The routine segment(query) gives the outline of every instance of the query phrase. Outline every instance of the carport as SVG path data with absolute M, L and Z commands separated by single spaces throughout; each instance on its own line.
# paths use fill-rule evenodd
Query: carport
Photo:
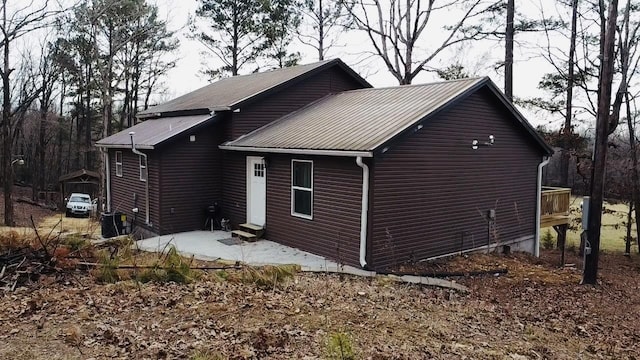
M 71 193 L 80 193 L 89 194 L 92 199 L 98 196 L 100 180 L 100 175 L 96 172 L 84 169 L 80 169 L 61 176 L 59 178 L 61 197 L 62 200 Z

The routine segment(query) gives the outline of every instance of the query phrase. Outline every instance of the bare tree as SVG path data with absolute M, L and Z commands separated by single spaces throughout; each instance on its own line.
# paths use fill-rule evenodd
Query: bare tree
M 301 8 L 301 12 L 305 22 L 298 32 L 298 38 L 302 43 L 311 47 L 317 51 L 319 61 L 324 60 L 327 53 L 330 49 L 337 45 L 338 38 L 337 34 L 342 30 L 350 26 L 349 15 L 347 4 L 340 0 L 305 0 Z
M 411 84 L 412 80 L 433 60 L 444 50 L 453 45 L 472 40 L 478 40 L 488 36 L 486 31 L 476 26 L 467 26 L 472 21 L 490 12 L 494 12 L 500 5 L 501 1 L 487 3 L 482 0 L 451 0 L 447 1 L 429 0 L 425 1 L 415 0 L 390 0 L 388 3 L 380 0 L 343 0 L 347 8 L 356 28 L 366 33 L 374 50 L 374 54 L 382 59 L 389 72 L 396 78 L 400 85 Z M 432 23 L 435 16 L 445 16 L 452 19 L 451 23 L 443 29 L 444 38 L 437 44 L 425 53 L 419 51 L 418 44 L 425 41 L 421 37 Z
M 32 2 L 25 6 L 20 6 L 8 13 L 8 0 L 2 0 L 2 20 L 0 24 L 1 39 L 0 44 L 3 54 L 3 63 L 0 69 L 0 76 L 2 80 L 3 101 L 2 110 L 2 119 L 0 123 L 2 144 L 2 163 L 4 182 L 4 221 L 6 226 L 14 226 L 12 197 L 13 187 L 13 174 L 12 163 L 13 159 L 12 144 L 16 119 L 15 116 L 25 111 L 38 96 L 40 90 L 32 89 L 33 93 L 23 93 L 17 100 L 12 93 L 12 74 L 14 70 L 11 64 L 11 53 L 12 47 L 16 40 L 31 32 L 49 25 L 48 20 L 58 12 L 52 10 L 46 0 L 37 5 Z
M 572 7 L 571 15 L 572 14 L 570 39 L 569 48 L 567 72 L 566 101 L 565 119 L 563 129 L 563 148 L 561 156 L 561 178 L 560 180 L 562 185 L 566 187 L 570 186 L 569 182 L 570 150 L 568 147 L 570 142 L 572 130 L 573 105 L 573 95 L 575 71 L 575 55 L 576 49 L 577 27 L 578 0 L 572 0 L 571 9 Z
M 636 117 L 631 110 L 631 99 L 628 91 L 625 95 L 627 128 L 628 132 L 631 161 L 630 172 L 631 170 L 631 202 L 632 206 L 635 210 L 636 232 L 636 240 L 638 243 L 638 252 L 640 253 L 640 215 L 639 211 L 640 199 L 640 182 L 638 174 L 638 160 L 637 151 L 636 128 Z M 630 253 L 630 245 L 629 243 L 626 253 Z M 630 233 L 627 240 L 630 242 Z
M 604 0 L 600 0 L 601 34 L 600 38 L 601 48 L 601 59 L 598 90 L 598 109 L 596 123 L 596 134 L 594 148 L 594 161 L 591 180 L 590 199 L 590 204 L 588 216 L 588 226 L 587 239 L 590 245 L 590 252 L 585 254 L 584 273 L 582 283 L 587 284 L 596 284 L 600 244 L 600 237 L 607 153 L 608 137 L 613 123 L 617 124 L 616 114 L 610 113 L 612 90 L 612 85 L 614 74 L 616 29 L 618 10 L 618 0 L 611 0 L 605 8 Z

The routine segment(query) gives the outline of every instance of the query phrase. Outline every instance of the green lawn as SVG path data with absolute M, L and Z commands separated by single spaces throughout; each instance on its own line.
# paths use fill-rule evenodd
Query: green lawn
M 601 238 L 601 249 L 605 251 L 614 252 L 623 252 L 625 248 L 624 238 L 626 234 L 626 225 L 628 208 L 628 204 L 614 204 L 606 202 L 602 219 Z M 567 247 L 575 246 L 577 248 L 580 242 L 580 234 L 582 230 L 581 220 L 582 214 L 580 207 L 582 201 L 582 197 L 572 197 L 572 201 L 570 213 L 572 220 L 567 236 L 568 238 Z M 555 239 L 556 233 L 552 228 L 544 228 L 541 232 L 541 237 L 549 230 Z M 635 221 L 632 217 L 632 238 L 636 237 L 636 230 Z M 632 252 L 637 252 L 637 245 L 634 241 L 632 244 Z

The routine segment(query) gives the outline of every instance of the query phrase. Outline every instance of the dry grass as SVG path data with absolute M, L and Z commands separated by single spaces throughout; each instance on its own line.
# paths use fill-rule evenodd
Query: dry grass
M 85 238 L 94 239 L 98 238 L 100 234 L 100 226 L 99 222 L 91 218 L 68 218 L 63 215 L 52 215 L 45 218 L 37 224 L 37 229 L 41 236 L 51 235 L 52 237 L 57 236 L 65 236 L 75 234 L 79 234 Z M 15 232 L 29 238 L 35 234 L 32 227 L 12 227 L 0 226 L 0 234 L 8 232 Z
M 100 226 L 99 222 L 92 218 L 69 218 L 62 215 L 54 215 L 44 218 L 38 225 L 38 231 L 51 231 L 52 228 L 55 233 L 65 234 L 76 233 L 85 234 L 91 238 L 97 238 L 100 234 Z
M 602 217 L 601 240 L 600 248 L 605 251 L 616 252 L 623 252 L 625 248 L 626 227 L 624 225 L 627 219 L 628 204 L 614 204 L 605 202 L 604 207 L 605 209 Z M 567 246 L 573 246 L 578 247 L 580 242 L 580 234 L 582 231 L 582 226 L 580 220 L 582 216 L 582 212 L 580 208 L 582 197 L 572 197 L 571 209 L 570 214 L 572 221 L 572 225 L 567 234 Z M 632 219 L 633 224 L 632 229 L 632 236 L 635 237 L 636 232 L 635 220 Z M 637 242 L 632 245 L 632 252 L 637 252 Z M 555 231 L 550 229 L 552 234 L 555 238 Z M 546 229 L 542 229 L 541 235 L 545 233 Z

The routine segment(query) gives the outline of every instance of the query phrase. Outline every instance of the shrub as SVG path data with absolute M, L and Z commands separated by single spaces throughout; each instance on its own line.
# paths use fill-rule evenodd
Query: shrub
M 551 233 L 548 229 L 543 236 L 542 240 L 542 244 L 543 248 L 549 250 L 549 249 L 553 249 L 555 245 L 555 242 Z
M 171 246 L 165 255 L 162 259 L 153 264 L 151 268 L 145 270 L 137 276 L 137 280 L 144 283 L 149 282 L 155 282 L 164 283 L 168 282 L 183 283 L 188 283 L 196 278 L 196 273 L 191 270 L 189 263 L 185 262 L 183 257 L 179 255 L 174 246 Z
M 294 277 L 294 276 L 300 269 L 299 265 L 282 265 L 274 266 L 268 265 L 261 267 L 255 267 L 247 266 L 242 269 L 239 274 L 233 276 L 229 276 L 229 280 L 234 280 L 248 284 L 254 284 L 258 287 L 264 289 L 270 289 L 284 284 Z
M 106 253 L 102 253 L 100 261 L 100 266 L 93 270 L 93 274 L 97 281 L 104 283 L 115 283 L 120 280 L 120 276 L 118 272 L 119 258 L 112 258 L 108 255 Z
M 355 356 L 352 344 L 351 337 L 347 333 L 341 332 L 334 332 L 329 334 L 326 346 L 326 354 L 328 359 L 337 360 L 354 360 Z
M 64 239 L 63 244 L 67 245 L 72 253 L 80 250 L 84 248 L 90 244 L 90 242 L 85 238 L 78 234 L 73 234 L 68 236 Z

